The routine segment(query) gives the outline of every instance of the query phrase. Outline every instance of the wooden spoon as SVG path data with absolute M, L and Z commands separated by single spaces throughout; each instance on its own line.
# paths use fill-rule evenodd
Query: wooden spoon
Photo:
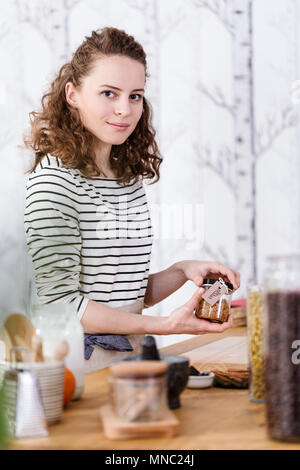
M 32 338 L 32 361 L 35 362 L 44 362 L 43 347 L 42 338 L 38 335 L 34 335 Z
M 11 347 L 19 347 L 26 348 L 32 351 L 33 347 L 33 342 L 32 340 L 35 335 L 35 329 L 31 322 L 24 314 L 11 314 L 7 316 L 2 326 L 1 331 L 1 336 L 6 346 L 6 359 L 9 360 L 9 355 Z

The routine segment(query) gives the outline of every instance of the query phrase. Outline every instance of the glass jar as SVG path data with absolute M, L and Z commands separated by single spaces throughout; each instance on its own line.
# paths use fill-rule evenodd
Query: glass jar
M 162 361 L 155 361 L 147 360 L 145 361 L 125 361 L 121 363 L 113 364 L 110 368 L 112 375 L 109 379 L 112 403 L 115 414 L 123 421 L 136 422 L 141 422 L 158 421 L 163 418 L 165 413 L 168 408 L 167 401 L 166 372 L 169 365 Z
M 195 310 L 195 314 L 197 318 L 202 319 L 208 320 L 212 322 L 221 323 L 227 322 L 230 312 L 231 301 L 233 289 L 233 285 L 231 283 L 223 281 L 224 280 L 220 278 L 218 279 L 204 279 L 202 286 L 207 292 L 219 279 L 221 285 L 226 286 L 226 292 L 213 304 L 208 303 L 204 298 L 201 298 L 198 305 Z
M 64 333 L 64 338 L 68 343 L 69 347 L 69 351 L 65 359 L 65 364 L 68 369 L 72 372 L 75 378 L 76 384 L 75 390 L 73 395 L 70 401 L 75 401 L 80 399 L 84 392 L 85 373 L 84 368 L 84 333 L 83 328 L 75 310 L 71 308 L 71 312 L 69 309 L 69 320 L 67 323 Z
M 264 324 L 265 386 L 266 412 L 268 432 L 271 438 L 288 441 L 300 441 L 300 368 L 298 354 L 300 341 L 300 254 L 293 255 L 273 256 L 268 259 L 267 272 L 265 276 L 264 295 Z
M 66 367 L 73 373 L 76 383 L 75 391 L 72 397 L 72 401 L 80 399 L 84 391 L 84 334 L 82 326 L 76 313 L 76 309 L 71 304 L 55 303 L 50 304 L 37 304 L 32 306 L 31 311 L 31 319 L 36 329 L 36 333 L 41 336 L 43 343 L 43 351 L 46 359 L 53 359 L 56 349 L 63 340 L 68 341 L 69 350 L 64 360 Z
M 264 381 L 263 358 L 263 290 L 261 286 L 257 285 L 252 285 L 248 287 L 247 300 L 247 329 L 248 351 L 249 373 L 250 373 L 249 380 L 249 397 L 251 401 L 259 403 L 264 403 L 264 391 L 265 385 Z

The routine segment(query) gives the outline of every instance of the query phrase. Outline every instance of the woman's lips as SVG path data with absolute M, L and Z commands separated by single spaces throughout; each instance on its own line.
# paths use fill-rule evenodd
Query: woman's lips
M 119 124 L 107 123 L 117 129 L 122 130 L 124 130 L 128 128 L 129 126 L 129 124 Z

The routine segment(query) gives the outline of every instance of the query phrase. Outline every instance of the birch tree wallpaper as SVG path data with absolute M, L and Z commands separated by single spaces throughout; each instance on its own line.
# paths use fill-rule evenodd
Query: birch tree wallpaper
M 146 85 L 146 97 L 152 103 L 157 140 L 163 158 L 160 181 L 153 185 L 145 184 L 152 220 L 154 236 L 150 273 L 161 271 L 177 261 L 185 259 L 216 260 L 241 272 L 241 286 L 234 298 L 245 297 L 248 283 L 262 283 L 268 255 L 300 251 L 300 66 L 300 0 L 8 0 L 0 3 L 0 113 L 1 117 L 0 138 L 1 179 L 0 190 L 0 253 L 1 259 L 0 282 L 0 312 L 2 316 L 10 312 L 28 313 L 35 298 L 33 269 L 26 249 L 23 220 L 26 173 L 30 156 L 22 146 L 22 135 L 29 126 L 29 112 L 40 109 L 40 100 L 61 65 L 70 60 L 72 53 L 91 31 L 106 26 L 117 27 L 134 36 L 146 50 L 150 77 Z M 190 281 L 162 302 L 147 310 L 147 314 L 166 315 L 189 299 L 196 288 Z M 158 339 L 160 346 L 184 339 L 174 335 Z

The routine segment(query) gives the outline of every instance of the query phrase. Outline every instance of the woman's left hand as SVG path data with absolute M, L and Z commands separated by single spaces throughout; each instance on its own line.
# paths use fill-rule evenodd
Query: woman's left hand
M 218 279 L 220 276 L 224 281 L 229 282 L 233 285 L 235 292 L 240 286 L 240 273 L 227 267 L 218 262 L 214 262 L 193 260 L 186 260 L 176 263 L 178 268 L 182 271 L 186 278 L 186 280 L 190 280 L 194 282 L 197 286 L 201 286 L 204 278 Z

